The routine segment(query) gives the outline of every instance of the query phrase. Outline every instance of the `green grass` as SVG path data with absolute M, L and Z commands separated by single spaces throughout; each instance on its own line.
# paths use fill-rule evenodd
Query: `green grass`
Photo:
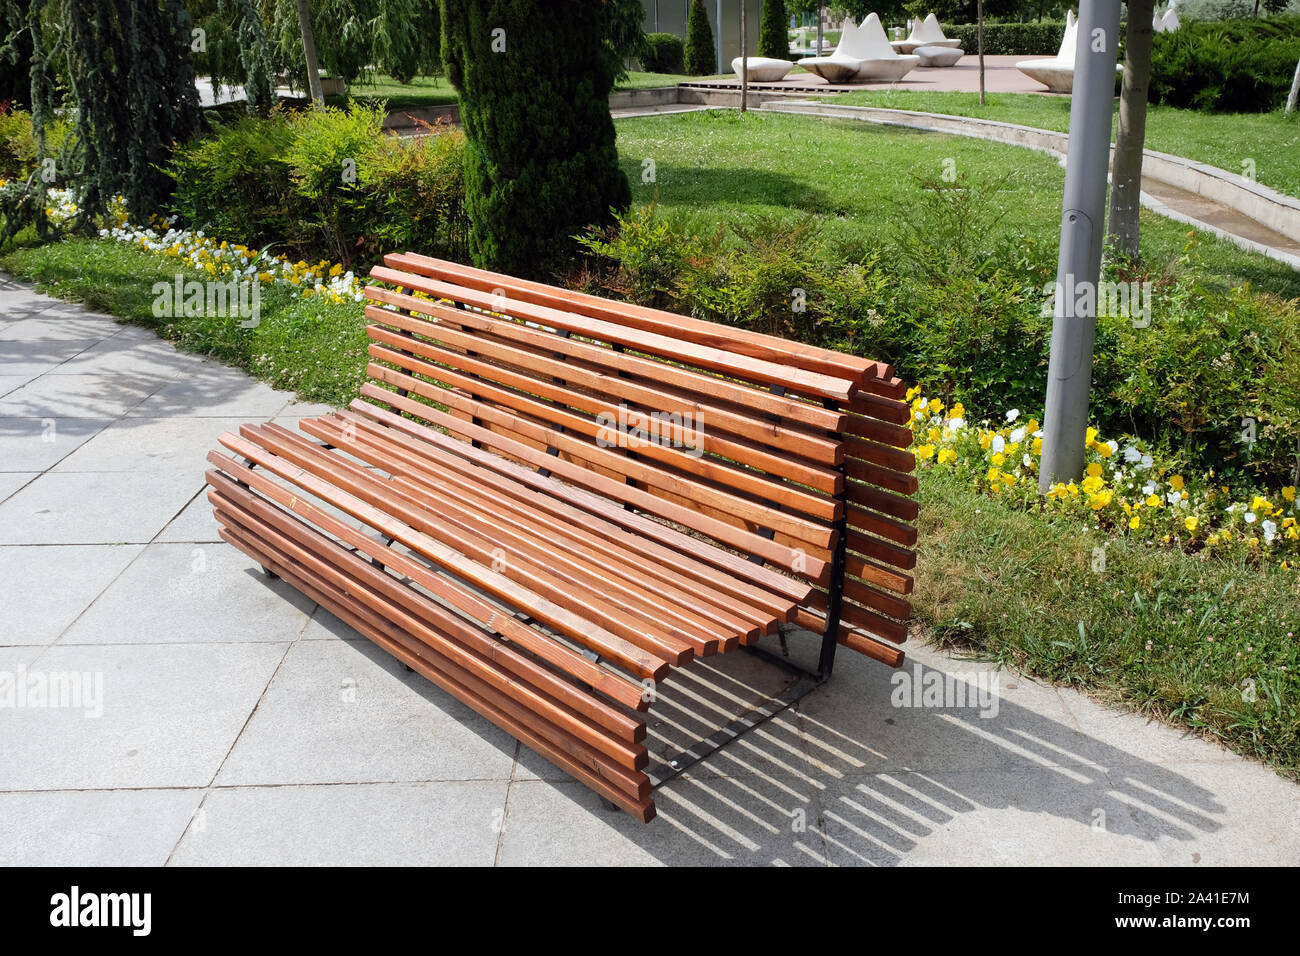
M 179 267 L 175 261 L 112 240 L 70 239 L 55 243 L 12 250 L 0 258 L 0 268 L 35 282 L 42 292 L 61 298 L 86 303 L 89 307 L 151 329 L 184 350 L 203 354 L 243 369 L 278 388 L 293 390 L 306 400 L 341 404 L 354 396 L 364 378 L 366 341 L 362 304 L 338 305 L 294 298 L 282 287 L 262 287 L 260 323 L 253 329 L 240 329 L 238 319 L 157 319 L 152 312 L 154 282 L 171 282 L 179 271 L 188 278 L 207 279 L 206 273 Z
M 359 81 L 351 85 L 347 95 L 326 97 L 328 104 L 343 107 L 350 97 L 364 101 L 384 100 L 393 109 L 414 109 L 457 104 L 457 93 L 445 76 L 419 76 L 406 85 L 384 74 L 372 74 L 367 81 Z M 626 79 L 616 84 L 616 90 L 641 89 L 676 86 L 680 82 L 709 78 L 671 74 L 640 72 L 630 72 Z
M 721 222 L 765 218 L 777 223 L 793 223 L 812 215 L 827 240 L 850 248 L 871 245 L 890 235 L 899 219 L 908 215 L 918 191 L 917 177 L 938 177 L 950 160 L 957 175 L 991 183 L 1007 176 L 998 201 L 1005 213 L 999 227 L 1010 235 L 1026 235 L 1051 244 L 1058 240 L 1064 173 L 1055 158 L 1038 152 L 971 138 L 815 117 L 718 110 L 620 120 L 618 144 L 636 204 L 654 201 L 668 221 L 696 231 L 712 231 Z M 1200 251 L 1208 275 L 1227 286 L 1243 283 L 1290 298 L 1300 297 L 1300 272 L 1203 232 Z M 1190 228 L 1143 210 L 1143 255 L 1157 268 L 1183 256 Z M 643 160 L 655 160 L 654 182 L 643 182 Z
M 1279 112 L 1260 114 L 1213 114 L 1153 105 L 1149 110 L 1145 144 L 1147 148 L 1199 161 L 1242 175 L 1245 161 L 1253 161 L 1257 182 L 1292 196 L 1300 196 L 1300 117 Z M 911 91 L 861 91 L 836 96 L 835 104 L 870 106 L 974 117 L 1064 132 L 1068 131 L 1070 98 L 1027 94 L 989 94 L 982 108 L 975 93 Z
M 1263 759 L 1290 776 L 1300 778 L 1300 640 L 1300 607 L 1295 570 L 1264 569 L 1131 543 L 1016 509 L 978 493 L 954 476 L 935 469 L 922 472 L 919 558 L 913 605 L 932 642 L 1008 665 L 1053 682 L 1077 686 L 1101 698 L 1219 739 L 1237 752 Z

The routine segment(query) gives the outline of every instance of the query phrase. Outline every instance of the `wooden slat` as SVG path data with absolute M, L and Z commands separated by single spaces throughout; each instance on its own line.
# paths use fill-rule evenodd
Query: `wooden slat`
M 254 469 L 213 451 L 207 459 L 221 470 L 207 472 L 208 483 L 228 495 L 231 481 L 241 483 L 357 550 L 400 572 L 486 629 L 532 653 L 553 666 L 570 674 L 596 691 L 629 708 L 645 710 L 648 702 L 642 685 L 633 683 L 614 672 L 593 663 L 586 657 L 529 627 L 461 586 L 350 526 Z M 612 721 L 608 729 L 618 730 L 627 726 L 621 716 L 611 716 L 610 709 L 593 700 L 592 719 Z
M 366 307 L 366 315 L 378 324 L 367 327 L 370 337 L 405 349 L 414 335 L 425 336 L 480 355 L 526 367 L 534 371 L 590 390 L 593 394 L 622 398 L 652 409 L 689 414 L 703 422 L 708 430 L 729 432 L 786 452 L 785 458 L 833 466 L 842 461 L 842 443 L 780 420 L 777 411 L 758 415 L 755 409 L 667 382 L 668 378 L 694 383 L 681 368 L 499 320 L 468 321 L 483 318 L 479 314 L 423 302 L 424 311 L 439 318 L 437 322 L 372 305 Z M 755 400 L 772 394 L 737 386 L 735 400 Z M 776 408 L 821 409 L 788 400 L 773 403 Z M 842 416 L 828 411 L 823 426 L 835 431 Z M 711 386 L 725 382 L 720 379 L 690 373 Z M 468 324 L 475 330 L 472 334 L 458 330 L 457 325 Z M 517 331 L 507 338 L 507 327 Z
M 761 359 L 859 382 L 893 377 L 889 365 L 749 330 L 728 326 L 512 277 L 415 254 L 386 255 L 385 264 L 391 267 L 446 280 L 480 292 L 502 289 L 508 300 L 546 306 L 720 348 Z
M 513 482 L 544 496 L 532 502 L 538 507 L 548 509 L 559 519 L 576 523 L 615 542 L 628 533 L 638 536 L 637 546 L 664 563 L 673 562 L 682 573 L 709 584 L 745 603 L 759 607 L 787 621 L 790 607 L 805 600 L 809 586 L 622 507 L 583 488 L 565 484 L 498 455 L 450 437 L 429 426 L 399 416 L 358 399 L 342 417 L 354 415 L 378 422 L 437 448 L 449 450 L 475 464 L 511 478 Z M 413 414 L 423 414 L 424 407 L 410 401 Z M 503 491 L 512 491 L 512 485 L 499 485 Z

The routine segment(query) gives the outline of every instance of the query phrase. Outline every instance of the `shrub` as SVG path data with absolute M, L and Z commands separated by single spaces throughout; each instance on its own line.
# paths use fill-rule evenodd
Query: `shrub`
M 762 6 L 758 47 L 758 56 L 787 59 L 789 55 L 789 18 L 784 0 L 763 0 Z
M 365 107 L 354 104 L 347 110 L 331 109 L 292 114 L 275 111 L 268 119 L 245 117 L 179 150 L 171 171 L 177 185 L 174 210 L 190 224 L 229 241 L 261 249 L 272 245 L 305 258 L 368 264 L 391 250 L 414 249 L 451 258 L 465 255 L 464 136 L 457 130 L 408 139 L 382 133 L 383 106 Z
M 1178 31 L 1154 35 L 1149 99 L 1152 103 L 1217 112 L 1268 112 L 1283 105 L 1300 55 L 1300 16 L 1265 19 L 1184 23 Z
M 641 61 L 643 69 L 648 72 L 675 74 L 682 74 L 684 70 L 684 45 L 682 39 L 673 34 L 657 32 L 646 34 L 646 49 Z
M 1039 23 L 984 23 L 984 54 L 989 55 L 1053 56 L 1058 52 L 1065 29 L 1065 21 L 1046 21 Z M 978 51 L 977 28 L 975 24 L 944 26 L 945 36 L 960 40 L 962 49 L 968 54 L 974 56 Z
M 8 180 L 21 179 L 30 174 L 36 157 L 36 144 L 30 114 L 20 110 L 8 110 L 0 105 L 0 179 Z
M 692 75 L 710 75 L 717 72 L 717 61 L 713 35 L 703 0 L 692 0 L 688 15 L 687 30 L 684 46 L 684 59 L 685 73 Z
M 625 209 L 630 201 L 630 187 L 619 165 L 608 101 L 618 66 L 613 55 L 592 57 L 602 46 L 603 18 L 592 16 L 587 1 L 569 0 L 547 4 L 544 16 L 537 15 L 542 5 L 511 0 L 442 0 L 443 58 L 449 79 L 460 95 L 462 120 L 469 147 L 465 171 L 470 255 L 478 266 L 519 275 L 544 276 L 571 256 L 574 235 L 611 221 L 611 209 Z M 493 50 L 495 30 L 485 30 L 483 24 L 499 24 L 508 40 L 504 51 Z

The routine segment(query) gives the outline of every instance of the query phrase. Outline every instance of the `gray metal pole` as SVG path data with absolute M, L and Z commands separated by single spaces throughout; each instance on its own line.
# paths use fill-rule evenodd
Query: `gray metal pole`
M 1096 323 L 1096 304 L 1105 226 L 1104 218 L 1112 125 L 1121 0 L 1081 0 L 1079 16 L 1054 316 L 1043 427 L 1044 437 L 1039 490 L 1045 494 L 1054 482 L 1076 480 L 1082 476 Z M 1078 292 L 1091 286 L 1092 308 L 1077 309 Z

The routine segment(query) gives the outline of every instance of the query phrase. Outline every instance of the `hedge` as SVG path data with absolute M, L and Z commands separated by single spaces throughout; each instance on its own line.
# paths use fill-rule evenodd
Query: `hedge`
M 642 68 L 647 72 L 679 75 L 684 73 L 684 44 L 682 39 L 672 33 L 652 32 L 645 35 L 645 52 L 641 59 Z
M 1300 16 L 1286 16 L 1266 19 L 1184 23 L 1178 31 L 1154 35 L 1149 96 L 1151 102 L 1212 112 L 1267 112 L 1283 106 L 1300 56 Z
M 1014 23 L 984 24 L 984 51 L 985 55 L 1053 56 L 1058 52 L 1065 30 L 1065 23 L 1061 21 L 1045 21 L 1041 23 Z M 959 39 L 963 50 L 970 55 L 975 55 L 978 51 L 976 24 L 943 27 L 946 36 L 952 39 Z

